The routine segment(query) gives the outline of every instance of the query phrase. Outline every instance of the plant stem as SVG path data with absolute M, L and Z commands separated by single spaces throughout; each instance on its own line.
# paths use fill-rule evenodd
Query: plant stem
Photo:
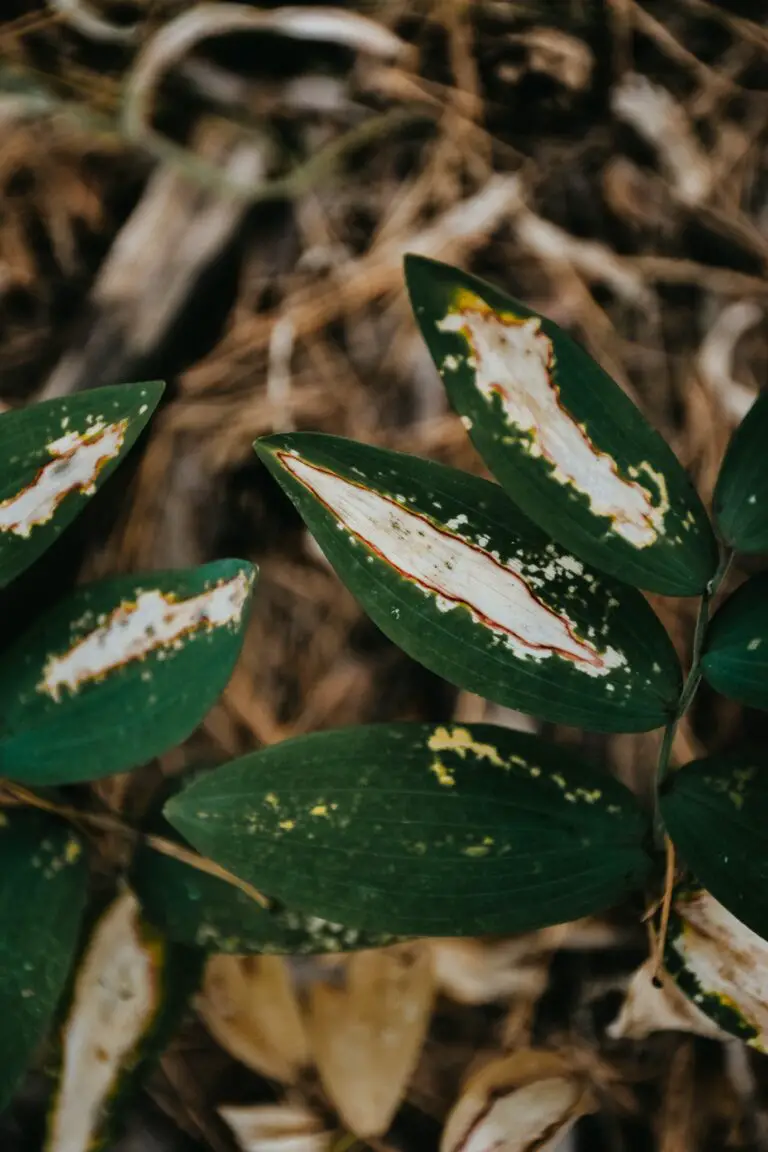
M 701 598 L 695 626 L 690 669 L 683 686 L 674 715 L 665 728 L 658 759 L 656 773 L 656 793 L 669 772 L 672 748 L 679 723 L 690 707 L 692 703 L 701 680 L 701 658 L 708 624 L 711 603 L 724 579 L 732 560 L 732 552 L 724 550 L 721 554 L 720 562 L 716 571 L 706 588 Z
M 33 807 L 55 814 L 77 826 L 87 825 L 105 831 L 112 832 L 132 840 L 142 839 L 149 849 L 179 861 L 203 873 L 225 882 L 238 889 L 265 909 L 270 905 L 268 899 L 254 887 L 206 857 L 202 856 L 178 843 L 156 835 L 142 832 L 125 823 L 118 817 L 108 814 L 87 812 L 68 806 L 56 804 L 19 785 L 3 780 L 0 784 L 13 805 Z M 0 796 L 0 806 L 7 801 L 6 797 Z

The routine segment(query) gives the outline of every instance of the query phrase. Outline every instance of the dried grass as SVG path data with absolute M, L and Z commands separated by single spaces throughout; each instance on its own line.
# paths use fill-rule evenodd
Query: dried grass
M 81 575 L 192 563 L 233 551 L 260 563 L 260 589 L 242 660 L 224 697 L 188 748 L 164 759 L 163 771 L 180 772 L 193 757 L 222 758 L 305 731 L 368 720 L 447 715 L 524 725 L 531 721 L 447 688 L 396 651 L 364 619 L 252 456 L 251 440 L 274 429 L 317 428 L 419 453 L 479 472 L 483 468 L 445 402 L 404 300 L 400 263 L 406 249 L 451 260 L 488 276 L 570 328 L 646 410 L 709 498 L 728 434 L 763 380 L 768 362 L 768 93 L 764 86 L 768 39 L 761 4 L 723 5 L 701 0 L 540 3 L 370 0 L 320 30 L 330 40 L 356 33 L 366 53 L 325 48 L 283 39 L 276 64 L 248 6 L 206 4 L 204 21 L 178 0 L 144 0 L 133 7 L 130 28 L 112 5 L 67 0 L 0 25 L 0 370 L 4 402 L 161 373 L 173 383 L 124 499 L 105 531 L 96 527 Z M 644 938 L 620 919 L 520 941 L 434 945 L 434 977 L 440 990 L 421 1057 L 389 1134 L 355 1144 L 334 1130 L 333 1083 L 306 1054 L 283 1076 L 279 1056 L 246 1078 L 194 1023 L 165 1057 L 152 1091 L 180 1126 L 214 1149 L 232 1148 L 232 1130 L 307 1148 L 431 1149 L 468 1073 L 531 1043 L 563 1050 L 595 1095 L 597 1115 L 579 1122 L 571 1148 L 681 1151 L 767 1148 L 763 1062 L 672 1033 L 633 1042 L 609 1039 L 604 1028 L 644 949 Z M 657 737 L 594 738 L 561 729 L 556 736 L 606 760 L 631 785 L 642 790 Z M 676 752 L 685 758 L 735 738 L 744 724 L 738 707 L 711 699 L 680 728 Z M 689 603 L 654 601 L 682 651 L 693 626 Z M 101 798 L 116 807 L 138 802 L 155 775 L 101 786 Z M 222 1112 L 217 1107 L 280 1100 L 287 1114 Z M 325 969 L 320 962 L 294 972 L 302 1002 Z M 218 11 L 242 27 L 238 39 L 209 36 Z M 375 1032 L 368 1032 L 368 1065 L 375 1069 Z M 276 5 L 261 22 L 289 19 Z

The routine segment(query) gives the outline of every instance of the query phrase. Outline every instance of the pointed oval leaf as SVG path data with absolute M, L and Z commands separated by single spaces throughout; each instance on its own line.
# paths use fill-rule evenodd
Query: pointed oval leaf
M 196 727 L 226 685 L 238 655 L 255 572 L 245 561 L 225 560 L 190 570 L 111 579 L 80 589 L 45 615 L 0 658 L 0 775 L 28 783 L 47 784 L 88 780 L 134 767 L 180 742 Z
M 713 499 L 713 512 L 719 532 L 726 543 L 739 552 L 746 553 L 768 552 L 768 471 L 765 455 L 768 438 L 768 392 L 764 392 L 758 398 L 734 433 L 728 446 L 717 481 Z
M 127 453 L 150 418 L 161 397 L 164 385 L 156 381 L 102 388 L 8 412 L 0 415 L 0 587 L 6 584 L 36 560 L 50 546 Z
M 469 935 L 522 931 L 576 918 L 611 905 L 644 880 L 650 863 L 642 846 L 649 826 L 629 791 L 613 779 L 535 737 L 491 725 L 439 726 L 409 723 L 360 727 L 297 738 L 221 767 L 191 785 L 166 805 L 166 816 L 196 848 L 250 882 L 306 912 L 368 930 L 411 935 Z
M 4 1025 L 0 1031 L 0 1112 L 5 1106 L 44 1037 L 66 983 L 76 948 L 87 888 L 87 868 L 81 842 L 63 821 L 42 812 L 4 808 L 0 812 L 0 1011 Z
M 556 540 L 596 567 L 639 587 L 675 596 L 701 593 L 717 568 L 717 546 L 701 501 L 671 449 L 607 373 L 560 327 L 482 281 L 450 266 L 418 256 L 406 257 L 406 277 L 413 311 L 452 403 L 484 460 L 515 503 Z
M 761 1052 L 768 1053 L 768 997 L 765 974 L 768 964 L 768 943 L 745 925 L 707 891 L 695 884 L 682 887 L 676 895 L 669 923 L 664 960 L 666 969 L 683 992 L 721 1030 L 737 1037 Z
M 768 573 L 762 573 L 746 581 L 717 611 L 707 631 L 701 665 L 704 676 L 711 685 L 723 695 L 755 708 L 768 709 Z
M 655 614 L 639 592 L 600 575 L 557 546 L 512 505 L 498 485 L 436 463 L 334 437 L 309 433 L 271 437 L 256 444 L 258 453 L 290 496 L 334 568 L 381 630 L 413 658 L 451 682 L 501 704 L 550 720 L 598 731 L 642 731 L 665 725 L 680 693 L 680 669 L 672 645 Z
M 133 858 L 132 886 L 140 900 L 144 916 L 171 940 L 210 952 L 241 955 L 252 954 L 301 954 L 332 953 L 379 947 L 393 943 L 396 938 L 390 935 L 366 933 L 288 909 L 278 901 L 268 899 L 265 907 L 231 884 L 204 873 L 181 861 L 155 851 L 143 842 Z M 168 840 L 177 838 L 175 831 L 164 821 L 157 831 Z
M 755 759 L 744 754 L 709 758 L 689 763 L 669 777 L 669 782 L 660 799 L 661 812 L 670 836 L 687 864 L 712 895 L 752 930 L 768 940 L 768 846 L 765 839 L 768 822 L 768 774 Z
M 80 960 L 61 1034 L 61 1061 L 43 1152 L 94 1152 L 114 1148 L 125 1110 L 149 1061 L 158 1056 L 202 976 L 202 954 L 172 946 L 143 921 L 135 895 L 127 889 L 112 901 L 93 926 Z

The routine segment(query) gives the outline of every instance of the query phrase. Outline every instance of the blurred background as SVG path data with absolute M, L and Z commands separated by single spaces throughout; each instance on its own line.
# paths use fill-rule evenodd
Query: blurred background
M 391 718 L 486 720 L 539 731 L 538 723 L 452 689 L 402 655 L 362 616 L 250 449 L 256 436 L 294 428 L 328 431 L 483 471 L 415 329 L 403 290 L 401 256 L 417 251 L 481 274 L 573 332 L 667 437 L 708 501 L 727 438 L 756 396 L 768 366 L 768 5 L 762 0 L 366 0 L 341 7 L 150 0 L 3 0 L 0 12 L 0 400 L 7 406 L 132 379 L 167 379 L 166 399 L 133 459 L 21 588 L 4 594 L 0 638 L 7 640 L 70 583 L 111 573 L 183 566 L 232 554 L 254 560 L 262 572 L 246 646 L 230 686 L 193 741 L 144 771 L 92 786 L 118 812 L 141 803 L 162 777 L 318 728 Z M 479 1111 L 518 1075 L 506 1057 L 536 1043 L 562 1056 L 565 1080 L 581 1086 L 565 1111 L 582 1117 L 568 1133 L 553 1118 L 548 1137 L 560 1152 L 681 1152 L 768 1148 L 768 1078 L 762 1056 L 685 1033 L 659 1033 L 646 1008 L 608 1034 L 647 941 L 620 910 L 614 917 L 505 941 L 442 942 L 345 961 L 214 958 L 194 1012 L 137 1101 L 121 1152 L 196 1149 L 290 1152 L 431 1152 L 456 1101 Z M 688 758 L 765 734 L 758 717 L 705 692 L 678 734 L 678 754 Z M 599 737 L 548 727 L 547 734 L 579 746 L 641 791 L 658 735 Z M 42 1094 L 34 1079 L 0 1134 L 2 1149 L 38 1149 Z M 516 1122 L 492 1146 L 444 1130 L 442 1152 L 548 1148 L 539 1135 L 525 1143 Z M 690 638 L 694 604 L 653 599 L 682 653 Z M 486 1065 L 495 1071 L 472 1095 L 466 1079 Z

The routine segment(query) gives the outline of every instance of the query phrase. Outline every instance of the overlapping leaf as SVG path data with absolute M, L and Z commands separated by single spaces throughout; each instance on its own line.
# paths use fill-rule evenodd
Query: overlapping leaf
M 308 433 L 270 437 L 257 443 L 256 450 L 293 500 L 330 562 L 378 626 L 409 655 L 453 683 L 499 703 L 548 719 L 600 731 L 643 731 L 665 724 L 680 692 L 680 669 L 671 642 L 640 592 L 603 577 L 557 546 L 508 501 L 497 485 L 435 463 L 329 436 Z
M 714 688 L 726 696 L 756 708 L 768 709 L 768 574 L 762 573 L 746 581 L 722 606 L 715 615 L 708 629 L 701 665 L 704 676 Z
M 172 941 L 216 953 L 239 954 L 306 954 L 348 951 L 360 948 L 373 948 L 393 942 L 393 936 L 365 933 L 287 909 L 277 901 L 266 898 L 264 905 L 226 881 L 215 878 L 177 859 L 159 853 L 143 843 L 134 857 L 132 884 L 140 900 L 144 916 Z M 163 820 L 156 830 L 166 838 L 175 839 L 174 830 Z
M 65 398 L 41 402 L 25 409 L 4 413 L 0 418 L 0 586 L 5 585 L 34 561 L 79 513 L 84 505 L 128 451 L 152 415 L 163 391 L 162 382 L 152 382 L 101 388 Z
M 755 402 L 733 435 L 725 455 L 716 486 L 713 501 L 713 511 L 720 534 L 731 547 L 743 553 L 759 553 L 768 551 L 768 468 L 766 460 L 766 445 L 768 441 L 768 393 L 763 393 Z
M 0 659 L 0 775 L 28 783 L 47 784 L 86 780 L 130 768 L 174 746 L 194 729 L 226 685 L 237 657 L 254 574 L 249 563 L 229 559 L 192 570 L 116 578 L 80 589 L 42 618 Z
M 410 935 L 459 935 L 521 931 L 572 919 L 611 905 L 644 880 L 650 864 L 643 847 L 648 825 L 630 793 L 618 782 L 535 737 L 492 726 L 397 724 L 332 731 L 294 739 L 221 767 L 194 782 L 166 805 L 166 816 L 195 847 L 245 879 L 299 909 L 362 929 Z
M 61 820 L 41 812 L 5 808 L 0 813 L 0 1012 L 3 1018 L 0 1033 L 0 1111 L 6 1106 L 17 1084 L 42 1041 L 68 977 L 77 943 L 86 894 L 87 868 L 81 842 Z
M 714 897 L 753 931 L 768 940 L 768 854 L 766 850 L 766 828 L 768 824 L 768 774 L 755 758 L 745 755 L 714 757 L 690 763 L 672 775 L 660 799 L 661 812 L 669 833 L 685 862 Z
M 672 451 L 605 371 L 558 326 L 475 277 L 423 257 L 406 258 L 406 278 L 415 315 L 455 410 L 459 411 L 477 449 L 514 502 L 557 541 L 597 567 L 639 587 L 675 596 L 701 593 L 716 568 L 717 552 L 712 531 L 698 496 Z

